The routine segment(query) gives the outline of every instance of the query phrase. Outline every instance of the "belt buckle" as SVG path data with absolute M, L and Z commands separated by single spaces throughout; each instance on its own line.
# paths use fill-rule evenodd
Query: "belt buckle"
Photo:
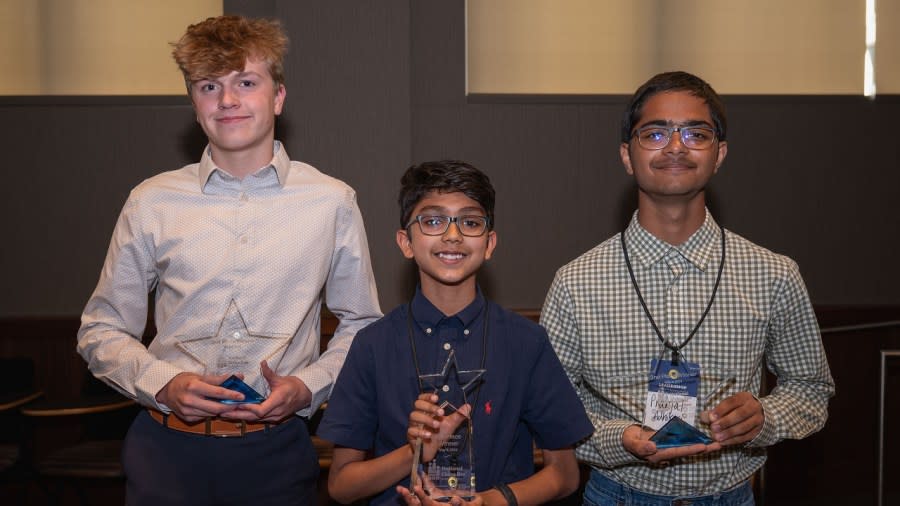
M 688 499 L 676 499 L 671 502 L 671 506 L 689 506 L 694 503 L 693 502 L 692 500 Z
M 238 423 L 240 428 L 240 433 L 214 433 L 212 430 L 212 422 L 213 418 L 206 418 L 204 433 L 207 436 L 220 438 L 241 437 L 245 437 L 247 426 L 246 422 L 242 420 L 233 422 L 229 421 L 225 421 L 228 423 L 234 423 L 237 427 Z

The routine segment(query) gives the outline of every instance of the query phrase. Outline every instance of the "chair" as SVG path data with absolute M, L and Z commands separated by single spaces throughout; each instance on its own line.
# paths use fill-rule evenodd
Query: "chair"
M 0 482 L 5 486 L 10 485 L 8 493 L 13 494 L 12 486 L 20 487 L 19 502 L 25 503 L 30 475 L 30 435 L 20 411 L 21 407 L 40 397 L 42 392 L 34 388 L 34 364 L 30 358 L 0 358 Z
M 51 504 L 61 503 L 66 486 L 73 487 L 81 504 L 89 504 L 86 487 L 92 483 L 101 486 L 100 482 L 112 483 L 125 481 L 121 461 L 122 441 L 139 408 L 134 401 L 123 396 L 87 373 L 80 398 L 73 401 L 61 401 L 45 400 L 26 407 L 21 412 L 26 416 L 31 417 L 36 425 L 78 425 L 77 442 L 57 448 L 35 462 L 34 467 L 41 487 L 47 495 Z

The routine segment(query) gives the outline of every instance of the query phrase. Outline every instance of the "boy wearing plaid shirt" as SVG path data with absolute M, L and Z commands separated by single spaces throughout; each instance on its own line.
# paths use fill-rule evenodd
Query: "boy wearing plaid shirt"
M 727 152 L 725 111 L 718 94 L 702 79 L 680 71 L 656 75 L 636 91 L 623 118 L 620 155 L 627 172 L 635 178 L 639 190 L 638 209 L 627 228 L 557 271 L 540 318 L 595 427 L 594 435 L 575 450 L 579 460 L 593 467 L 584 498 L 586 505 L 629 504 L 684 504 L 753 505 L 749 478 L 765 463 L 765 448 L 787 438 L 800 439 L 821 429 L 827 418 L 827 404 L 835 390 L 813 309 L 796 264 L 717 225 L 705 205 L 705 187 L 724 161 Z M 700 430 L 693 439 L 670 445 L 652 435 L 675 416 Z M 759 392 L 764 363 L 778 378 L 778 385 L 765 397 Z

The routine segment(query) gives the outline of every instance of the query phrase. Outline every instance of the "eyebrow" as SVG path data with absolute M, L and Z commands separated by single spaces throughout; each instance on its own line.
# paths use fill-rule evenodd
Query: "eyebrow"
M 438 206 L 426 206 L 420 210 L 418 214 L 435 214 L 448 215 L 448 209 L 444 207 Z M 480 207 L 467 207 L 459 210 L 457 215 L 471 215 L 476 213 L 485 214 L 485 211 Z
M 642 124 L 635 129 L 638 130 L 648 126 L 656 126 L 667 127 L 671 126 L 686 127 L 705 126 L 714 129 L 714 126 L 705 120 L 690 120 L 678 123 L 669 120 L 655 119 Z
M 203 82 L 221 82 L 230 75 L 230 73 L 225 75 L 210 77 L 204 77 L 191 81 L 192 84 Z M 262 75 L 255 71 L 243 71 L 236 74 L 235 77 L 237 79 L 243 79 L 249 77 L 260 77 L 261 79 Z
M 238 73 L 235 77 L 237 78 L 254 77 L 262 77 L 262 75 L 255 71 L 243 71 Z

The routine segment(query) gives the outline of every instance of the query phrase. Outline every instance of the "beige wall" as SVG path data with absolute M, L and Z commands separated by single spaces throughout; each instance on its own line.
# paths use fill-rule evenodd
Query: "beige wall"
M 222 0 L 0 0 L 0 53 L 15 71 L 17 78 L 0 80 L 0 95 L 133 95 L 184 94 L 184 84 L 171 57 L 169 43 L 178 39 L 187 25 L 222 13 Z
M 645 76 L 657 68 L 656 54 L 659 33 L 649 30 L 646 37 L 634 37 L 630 34 L 641 31 L 642 22 L 653 12 L 650 3 L 644 0 L 620 2 L 588 0 L 469 0 L 467 4 L 468 92 L 473 93 L 616 93 L 634 88 L 636 76 Z
M 0 54 L 6 66 L 6 78 L 0 81 L 0 94 L 14 95 L 21 94 L 30 94 L 32 90 L 40 89 L 40 53 L 41 47 L 40 30 L 28 29 L 24 27 L 36 27 L 39 23 L 39 2 L 32 0 L 0 0 Z
M 863 85 L 863 63 L 865 48 L 865 0 L 678 0 L 467 0 L 468 88 L 469 93 L 630 93 L 653 73 L 676 69 L 688 70 L 707 79 L 723 94 L 862 94 Z M 896 58 L 877 54 L 876 75 L 890 75 L 889 65 L 900 66 Z M 879 18 L 879 37 L 889 38 L 888 15 Z M 900 29 L 900 21 L 895 14 L 893 24 Z M 887 81 L 883 89 L 879 82 L 879 92 L 888 91 Z
M 467 0 L 468 88 L 469 93 L 629 93 L 653 73 L 674 69 L 690 70 L 710 81 L 721 93 L 742 94 L 860 94 L 862 85 L 866 0 L 730 0 L 726 2 L 707 0 Z M 183 88 L 167 43 L 178 39 L 186 25 L 223 12 L 220 0 L 0 0 L 0 53 L 16 78 L 0 80 L 0 95 L 56 95 L 183 94 Z M 879 28 L 876 55 L 876 80 L 879 94 L 900 92 L 900 3 L 883 0 L 877 3 Z
M 893 0 L 879 0 L 876 5 L 878 20 L 878 28 L 876 42 L 876 86 L 878 94 L 900 94 L 900 2 Z

